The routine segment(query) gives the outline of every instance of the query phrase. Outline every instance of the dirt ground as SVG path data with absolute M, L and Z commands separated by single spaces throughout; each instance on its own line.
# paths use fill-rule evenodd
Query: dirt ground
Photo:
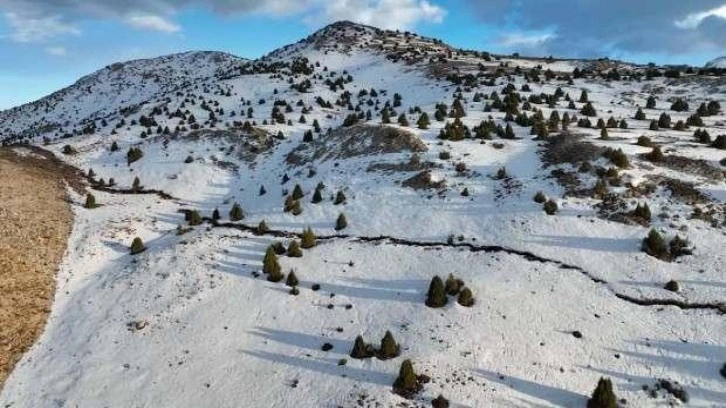
M 68 238 L 72 228 L 73 216 L 67 193 L 67 184 L 81 189 L 81 182 L 75 170 L 63 165 L 52 156 L 42 151 L 21 148 L 19 154 L 8 148 L 0 148 L 0 389 L 24 352 L 30 348 L 42 332 L 52 304 L 55 288 L 55 274 L 65 252 Z

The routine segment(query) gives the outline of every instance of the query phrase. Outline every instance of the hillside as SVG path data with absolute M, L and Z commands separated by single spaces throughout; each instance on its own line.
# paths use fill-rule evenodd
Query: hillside
M 4 143 L 27 142 L 41 146 L 88 174 L 88 188 L 100 207 L 83 209 L 86 197 L 73 192 L 75 223 L 68 250 L 57 276 L 57 292 L 45 332 L 12 373 L 0 395 L 2 406 L 205 406 L 328 407 L 427 406 L 441 393 L 455 406 L 584 406 L 600 377 L 612 379 L 617 396 L 635 407 L 662 406 L 687 399 L 692 406 L 719 406 L 726 398 L 722 368 L 726 362 L 726 257 L 726 126 L 724 77 L 695 72 L 678 72 L 617 62 L 522 58 L 456 49 L 431 38 L 340 22 L 254 62 L 219 53 L 190 53 L 113 65 L 37 102 L 0 113 L 0 129 Z M 475 296 L 473 305 L 460 305 L 454 287 L 441 309 L 425 305 L 433 276 L 460 278 Z M 400 345 L 400 357 L 356 359 L 349 355 L 357 335 L 377 347 L 388 330 Z M 404 358 L 431 380 L 408 399 L 391 391 Z M 299 294 L 276 279 L 269 252 L 276 241 L 283 245 L 276 259 L 285 278 L 294 270 Z M 309 226 L 317 236 L 316 246 L 300 251 L 285 251 Z M 132 256 L 128 248 L 137 236 L 146 249 Z M 645 253 L 642 240 L 654 231 Z

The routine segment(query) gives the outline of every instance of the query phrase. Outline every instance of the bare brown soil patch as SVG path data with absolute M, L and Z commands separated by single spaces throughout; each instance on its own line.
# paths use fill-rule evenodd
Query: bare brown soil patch
M 2 386 L 15 365 L 40 335 L 47 319 L 54 296 L 55 286 L 54 275 L 62 259 L 72 227 L 73 218 L 66 188 L 67 184 L 79 190 L 84 187 L 77 170 L 61 163 L 51 154 L 39 149 L 20 149 L 24 154 L 19 154 L 9 148 L 1 148 L 0 153 L 0 233 L 0 388 Z

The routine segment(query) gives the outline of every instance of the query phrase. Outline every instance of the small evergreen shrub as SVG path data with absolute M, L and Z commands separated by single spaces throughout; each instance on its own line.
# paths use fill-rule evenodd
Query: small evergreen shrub
M 674 280 L 670 280 L 665 284 L 664 289 L 673 292 L 677 292 L 680 290 L 680 286 L 678 282 Z
M 335 200 L 334 201 L 334 205 L 339 205 L 345 203 L 346 199 L 346 197 L 342 190 L 339 190 L 336 194 Z
M 141 238 L 137 237 L 135 238 L 134 238 L 130 247 L 130 253 L 131 255 L 135 255 L 142 252 L 146 250 L 146 247 L 145 247 Z
M 449 408 L 450 406 L 449 400 L 444 397 L 440 394 L 439 396 L 432 400 L 432 408 Z
M 292 257 L 302 257 L 303 255 L 302 251 L 297 240 L 292 240 L 289 245 L 287 251 L 287 256 Z
M 263 273 L 272 275 L 276 277 L 282 275 L 281 268 L 277 259 L 277 254 L 274 248 L 271 245 L 266 251 L 265 255 L 263 259 Z
M 201 216 L 198 210 L 193 210 L 189 212 L 189 225 L 192 226 L 196 226 L 202 224 L 203 221 Z
M 541 204 L 545 203 L 547 199 L 545 195 L 542 191 L 538 191 L 534 196 L 533 199 L 535 203 Z
M 409 398 L 422 389 L 422 385 L 420 384 L 419 379 L 414 370 L 411 360 L 407 359 L 403 361 L 399 371 L 399 374 L 393 385 L 393 389 L 395 393 L 404 397 Z
M 428 307 L 435 308 L 440 308 L 446 305 L 448 300 L 446 294 L 445 286 L 443 281 L 439 276 L 435 276 L 432 280 L 427 294 L 427 298 L 425 303 Z
M 600 378 L 596 388 L 593 392 L 591 398 L 587 402 L 587 408 L 617 408 L 617 398 L 614 393 L 612 383 L 610 379 Z
M 229 215 L 230 221 L 235 222 L 243 220 L 245 216 L 244 212 L 241 207 L 238 203 L 234 203 L 230 211 Z
M 287 276 L 286 283 L 286 285 L 293 288 L 298 286 L 299 284 L 298 278 L 296 276 L 295 272 L 291 269 Z
M 300 246 L 304 249 L 308 249 L 313 248 L 316 244 L 316 237 L 310 226 L 303 231 L 301 239 L 301 243 Z
M 469 307 L 473 306 L 474 302 L 474 299 L 472 291 L 467 287 L 464 287 L 460 292 L 457 301 L 461 306 Z
M 353 347 L 349 355 L 353 358 L 358 359 L 364 359 L 373 357 L 375 355 L 375 351 L 373 347 L 365 342 L 362 336 L 358 335 L 355 339 Z
M 347 226 L 347 220 L 344 214 L 340 213 L 336 221 L 335 230 L 338 231 L 345 229 Z
M 84 203 L 84 208 L 89 209 L 93 209 L 98 207 L 96 200 L 94 195 L 90 193 L 87 193 L 86 198 L 85 205 Z
M 400 354 L 400 346 L 396 342 L 393 336 L 390 331 L 387 331 L 381 341 L 381 346 L 378 355 L 379 358 L 384 360 L 398 357 Z
M 550 215 L 554 215 L 558 211 L 558 207 L 557 203 L 553 200 L 551 199 L 544 203 L 543 208 L 546 214 Z

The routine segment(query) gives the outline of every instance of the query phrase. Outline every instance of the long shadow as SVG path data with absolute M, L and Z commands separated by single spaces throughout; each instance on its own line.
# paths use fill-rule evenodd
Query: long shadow
M 365 287 L 361 286 L 350 286 L 332 283 L 325 283 L 323 286 L 326 291 L 351 298 L 371 299 L 376 300 L 394 301 L 412 303 L 421 303 L 425 298 L 423 292 L 419 291 L 414 292 L 410 291 L 402 291 L 394 289 Z
M 414 288 L 420 288 L 425 291 L 427 282 L 420 279 L 398 279 L 394 280 L 362 278 L 348 278 L 347 281 L 353 283 L 373 288 L 378 288 L 392 290 L 410 290 Z
M 545 401 L 555 406 L 578 407 L 584 407 L 587 400 L 587 397 L 578 393 L 514 377 L 501 375 L 484 369 L 479 369 L 475 371 L 481 376 L 490 381 L 505 385 L 516 391 L 527 395 L 533 398 Z
M 253 335 L 257 336 L 280 343 L 295 346 L 301 348 L 312 350 L 321 350 L 322 345 L 329 342 L 334 348 L 327 353 L 342 354 L 347 355 L 352 348 L 352 341 L 341 340 L 323 336 L 319 336 L 290 331 L 265 328 L 258 328 L 251 332 Z
M 278 354 L 262 351 L 241 351 L 245 354 L 275 363 L 283 364 L 332 376 L 349 378 L 355 381 L 369 383 L 384 386 L 391 386 L 395 378 L 393 374 L 382 373 L 370 370 L 360 368 L 356 368 L 349 365 L 341 366 L 337 366 L 337 360 L 331 360 L 323 361 L 310 358 L 303 358 Z
M 710 359 L 717 362 L 722 360 L 726 362 L 726 344 L 702 344 L 678 341 L 658 340 L 640 340 L 636 341 L 631 341 L 632 344 L 648 347 L 648 346 L 668 351 L 674 353 L 685 354 Z
M 683 280 L 678 282 L 685 284 L 686 285 L 698 285 L 709 286 L 726 289 L 726 282 L 711 281 L 691 280 Z
M 630 253 L 638 252 L 638 245 L 637 240 L 633 239 L 607 238 L 586 237 L 566 236 L 545 236 L 536 236 L 534 240 L 529 240 L 529 242 L 537 244 L 551 246 L 582 250 L 601 251 L 611 252 Z
M 726 359 L 726 346 L 720 345 L 697 344 L 669 341 L 650 341 L 639 340 L 630 343 L 639 347 L 641 351 L 619 350 L 612 350 L 620 354 L 641 360 L 649 364 L 654 363 L 674 371 L 684 372 L 689 375 L 711 380 L 715 378 L 720 378 L 719 371 Z M 678 354 L 676 356 L 664 354 Z M 684 356 L 697 357 L 690 358 Z

